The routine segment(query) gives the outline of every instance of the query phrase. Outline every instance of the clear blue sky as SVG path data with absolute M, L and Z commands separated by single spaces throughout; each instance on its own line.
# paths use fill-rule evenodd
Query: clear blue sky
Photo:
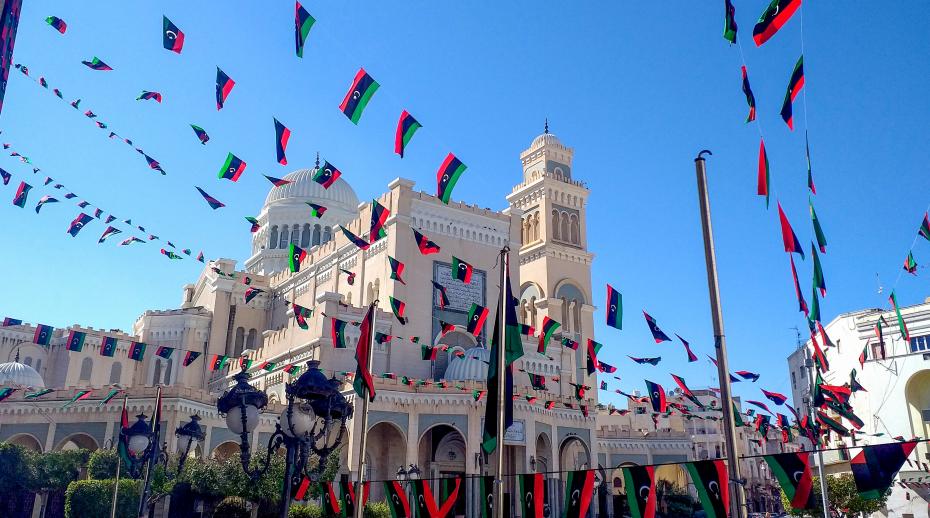
M 46 206 L 38 216 L 32 211 L 46 173 L 95 204 L 196 252 L 245 260 L 251 238 L 243 216 L 257 214 L 270 185 L 259 174 L 278 176 L 311 164 L 317 150 L 340 167 L 363 200 L 381 192 L 393 177 L 406 176 L 431 192 L 438 163 L 452 150 L 469 166 L 453 197 L 499 209 L 521 173 L 518 156 L 549 118 L 552 131 L 575 150 L 574 175 L 589 183 L 588 239 L 595 256 L 593 279 L 603 360 L 619 366 L 623 390 L 643 389 L 643 376 L 673 387 L 668 371 L 684 376 L 693 387 L 717 385 L 705 354 L 713 350 L 692 159 L 701 148 L 712 149 L 709 169 L 723 303 L 732 367 L 763 373 L 759 385 L 737 384 L 737 393 L 759 398 L 758 386 L 788 392 L 786 358 L 795 346 L 794 326 L 805 327 L 795 300 L 774 206 L 768 212 L 755 192 L 758 132 L 744 121 L 747 109 L 740 87 L 739 52 L 722 38 L 723 1 L 690 3 L 677 9 L 632 2 L 566 6 L 563 2 L 508 3 L 398 2 L 306 2 L 316 19 L 303 60 L 293 55 L 293 2 L 59 2 L 31 0 L 24 7 L 14 57 L 71 99 L 79 97 L 118 133 L 132 138 L 162 163 L 169 176 L 154 175 L 136 153 L 13 70 L 0 120 L 1 138 L 42 168 L 25 211 L 10 204 L 16 184 L 32 170 L 7 156 L 0 163 L 18 179 L 0 190 L 4 277 L 0 314 L 60 326 L 78 323 L 127 329 L 144 309 L 177 307 L 183 284 L 194 280 L 202 265 L 190 259 L 172 262 L 157 253 L 158 245 L 95 244 L 104 225 L 97 221 L 73 239 L 64 232 L 77 211 L 70 202 Z M 810 3 L 804 6 L 806 91 L 818 210 L 830 244 L 823 259 L 829 293 L 822 303 L 825 321 L 844 311 L 884 305 L 928 202 L 930 50 L 920 5 Z M 806 248 L 812 238 L 808 215 L 801 98 L 795 106 L 797 131 L 790 133 L 778 116 L 787 81 L 801 47 L 799 16 L 759 50 L 750 41 L 752 26 L 766 1 L 736 1 L 737 17 L 772 167 L 773 187 Z M 382 85 L 356 128 L 336 109 L 358 67 L 363 65 Z M 703 361 L 687 366 L 679 343 L 653 344 L 640 309 L 649 310 L 666 332 L 688 338 Z M 393 154 L 393 134 L 398 114 L 405 107 L 424 124 L 402 161 Z M 626 315 L 622 333 L 603 327 L 603 285 L 609 281 L 623 292 Z M 924 300 L 927 270 L 915 278 L 903 275 L 896 287 L 902 305 Z M 160 47 L 163 13 L 187 34 L 181 56 Z M 272 116 L 292 129 L 287 168 L 275 163 Z M 249 163 L 239 183 L 218 180 L 215 175 L 229 150 Z M 213 102 L 216 65 L 237 81 L 224 109 L 218 113 Z M 211 212 L 192 186 L 199 185 L 228 206 Z M 625 355 L 664 357 L 659 367 L 633 367 Z M 112 72 L 93 72 L 80 63 L 96 55 L 115 68 Z M 70 26 L 63 37 L 44 23 L 46 15 L 61 16 Z M 201 147 L 188 126 L 192 122 L 205 128 L 213 140 Z M 162 92 L 164 103 L 134 101 L 142 89 Z M 811 261 L 798 264 L 809 300 Z M 930 243 L 917 243 L 917 262 L 930 262 Z M 876 272 L 887 294 L 878 296 Z

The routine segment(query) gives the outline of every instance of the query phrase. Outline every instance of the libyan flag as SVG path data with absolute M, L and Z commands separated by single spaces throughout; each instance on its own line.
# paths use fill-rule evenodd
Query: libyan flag
M 565 518 L 582 518 L 586 516 L 590 505 L 593 499 L 594 487 L 594 478 L 595 472 L 592 470 L 570 471 L 566 483 L 566 489 L 563 516 Z
M 520 488 L 522 517 L 527 518 L 542 518 L 548 514 L 548 493 L 546 485 L 545 476 L 543 473 L 519 474 L 519 484 Z
M 861 498 L 868 500 L 879 499 L 890 487 L 897 473 L 916 446 L 916 442 L 903 442 L 862 447 L 862 451 L 851 460 L 851 468 L 857 489 Z
M 376 393 L 371 374 L 371 368 L 369 354 L 372 335 L 372 323 L 373 318 L 374 304 L 370 304 L 365 316 L 360 325 L 361 332 L 356 349 L 357 370 L 354 378 L 353 385 L 356 392 L 362 398 L 367 396 L 371 402 L 375 399 Z
M 632 518 L 654 518 L 656 506 L 656 487 L 653 466 L 631 466 L 633 467 L 622 468 L 625 491 Z
M 404 489 L 400 482 L 395 481 L 385 481 L 384 484 L 386 499 L 392 518 L 411 518 L 411 509 Z
M 488 373 L 488 390 L 489 396 L 486 409 L 482 448 L 486 454 L 492 453 L 498 445 L 498 419 L 504 418 L 504 430 L 513 424 L 513 374 L 512 363 L 523 355 L 523 349 L 520 331 L 520 324 L 517 319 L 511 288 L 509 265 L 506 274 L 506 293 L 500 298 L 495 316 L 496 320 L 491 340 L 491 357 Z M 504 373 L 504 409 L 498 408 L 498 399 L 497 395 L 502 369 Z M 503 345 L 505 364 L 501 367 L 498 363 L 499 350 Z M 506 307 L 504 323 L 500 322 L 501 307 Z M 500 325 L 504 325 L 504 344 L 501 343 Z
M 809 452 L 804 451 L 800 452 L 776 454 L 763 457 L 780 484 L 793 509 L 797 510 L 814 509 L 812 485 L 812 478 L 809 463 Z
M 686 468 L 695 486 L 704 511 L 708 518 L 727 518 L 729 503 L 727 466 L 724 460 L 710 460 L 704 461 L 687 463 Z

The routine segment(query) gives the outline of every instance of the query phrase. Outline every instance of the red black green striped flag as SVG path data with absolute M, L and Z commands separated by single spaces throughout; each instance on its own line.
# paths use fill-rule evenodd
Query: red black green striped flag
M 227 98 L 235 84 L 235 81 L 230 78 L 230 77 L 217 66 L 216 83 L 216 100 L 217 110 L 222 109 Z
M 193 351 L 187 351 L 184 358 L 182 362 L 182 366 L 186 367 L 193 363 L 201 354 L 201 353 Z
M 494 492 L 495 476 L 478 476 L 479 494 L 479 499 L 480 507 L 478 511 L 478 518 L 494 518 L 496 515 L 494 511 L 495 507 L 494 502 Z
M 403 110 L 399 119 L 395 136 L 395 153 L 403 158 L 406 147 L 416 131 L 423 126 L 411 115 L 405 110 Z
M 327 189 L 341 176 L 341 171 L 325 160 L 324 161 L 323 165 L 317 168 L 313 175 L 312 180 Z
M 813 180 L 811 162 L 810 157 L 810 153 L 808 135 L 807 130 L 805 130 L 805 152 L 807 167 L 807 183 L 808 187 L 812 194 L 816 195 L 816 187 Z
M 821 297 L 825 297 L 826 293 L 826 288 L 824 275 L 822 265 L 816 248 L 812 242 L 811 245 L 811 250 L 813 261 L 813 284 L 820 291 Z
M 195 186 L 197 190 L 212 209 L 215 210 L 219 208 L 225 207 L 225 204 L 221 202 L 207 193 L 199 187 Z
M 622 330 L 622 315 L 623 311 L 622 302 L 622 294 L 611 286 L 610 284 L 607 284 L 606 311 L 606 321 L 607 325 L 616 329 Z
M 172 355 L 175 349 L 171 347 L 159 346 L 156 350 L 156 355 L 160 357 L 165 359 L 169 359 Z
M 850 461 L 851 468 L 858 492 L 860 497 L 867 500 L 879 499 L 890 487 L 896 475 L 915 448 L 917 442 L 901 442 L 895 443 L 866 446 Z
M 450 302 L 444 286 L 436 281 L 432 281 L 433 286 L 436 291 L 438 291 L 439 297 L 438 302 L 440 309 L 444 309 Z
M 587 362 L 586 367 L 588 375 L 593 375 L 596 371 L 600 370 L 597 354 L 598 354 L 603 345 L 589 338 L 587 339 Z
M 428 239 L 426 236 L 415 229 L 412 229 L 416 243 L 421 254 L 424 255 L 439 253 L 440 247 L 436 244 Z
M 355 77 L 351 86 L 339 107 L 342 112 L 355 124 L 357 124 L 365 108 L 380 85 L 361 67 Z
M 825 426 L 835 433 L 842 437 L 848 437 L 850 434 L 849 430 L 838 421 L 833 419 L 823 412 L 818 410 L 816 416 L 818 423 Z
M 4 388 L 0 388 L 0 402 L 8 398 L 14 393 L 16 389 L 8 387 L 2 387 Z
M 301 329 L 306 330 L 310 327 L 306 319 L 313 315 L 313 310 L 296 304 L 297 303 L 292 303 L 292 308 L 296 321 L 298 325 Z
M 426 481 L 421 479 L 416 479 L 411 481 L 412 487 L 412 492 L 414 503 L 414 514 L 417 518 L 424 517 L 436 517 L 441 516 L 429 485 L 430 481 Z
M 143 90 L 140 94 L 135 100 L 154 100 L 158 103 L 161 103 L 163 98 L 162 94 L 158 92 L 150 91 Z
M 473 303 L 468 314 L 468 322 L 466 328 L 468 332 L 477 337 L 482 332 L 489 310 L 486 308 L 475 303 Z
M 373 198 L 371 208 L 371 225 L 369 239 L 371 244 L 387 235 L 384 229 L 384 226 L 390 214 L 389 210 L 378 202 L 378 201 Z
M 310 216 L 312 217 L 321 218 L 327 209 L 327 208 L 321 205 L 310 202 L 306 202 L 307 205 L 310 206 L 311 210 Z
M 243 218 L 250 223 L 250 233 L 254 233 L 260 230 L 261 226 L 257 218 L 249 216 Z
M 725 24 L 723 37 L 732 44 L 736 43 L 738 28 L 735 19 L 735 8 L 730 0 L 725 0 Z
M 742 81 L 742 89 L 749 107 L 749 112 L 746 121 L 747 123 L 756 120 L 756 107 L 755 98 L 749 82 L 747 69 L 746 69 L 745 65 L 741 67 Z M 727 0 L 728 4 L 729 0 Z
M 289 268 L 290 272 L 295 273 L 299 272 L 301 263 L 307 258 L 307 252 L 303 248 L 299 247 L 293 243 L 290 243 L 289 248 Z
M 114 357 L 117 347 L 117 339 L 114 337 L 104 336 L 101 341 L 100 350 L 100 355 L 108 357 Z
M 400 481 L 395 480 L 383 482 L 386 499 L 387 504 L 391 513 L 392 518 L 412 518 L 410 505 L 407 498 L 405 490 Z
M 518 474 L 521 499 L 521 516 L 525 518 L 543 518 L 546 514 L 548 506 L 548 490 L 545 479 L 545 475 L 542 473 Z
M 321 484 L 320 490 L 324 516 L 339 516 L 341 513 L 339 499 L 336 494 L 334 484 L 333 482 L 326 482 Z
M 13 205 L 22 208 L 24 208 L 27 200 L 29 191 L 31 190 L 32 186 L 23 181 L 22 180 L 14 196 L 13 201 Z
M 902 338 L 905 342 L 909 342 L 910 338 L 909 332 L 900 310 L 894 289 L 889 297 L 889 302 L 891 303 L 896 314 L 898 326 Z
M 86 338 L 86 333 L 72 330 L 69 334 L 68 339 L 66 343 L 66 350 L 71 351 L 77 352 L 81 352 Z
M 682 390 L 682 395 L 687 398 L 698 406 L 698 408 L 704 408 L 704 406 L 688 387 L 684 379 L 674 374 L 670 374 L 673 379 L 676 383 Z
M 539 337 L 537 352 L 541 354 L 545 354 L 549 342 L 552 337 L 561 324 L 558 322 L 546 316 L 543 321 L 542 328 Z
M 800 255 L 803 260 L 804 256 L 804 252 L 795 233 L 794 232 L 779 202 L 778 203 L 778 207 L 781 230 L 785 251 L 789 253 L 796 253 Z
M 727 466 L 723 459 L 687 463 L 685 466 L 697 491 L 703 510 L 708 518 L 727 518 L 729 509 L 729 490 Z
M 654 412 L 663 413 L 667 412 L 667 401 L 665 392 L 662 386 L 657 383 L 648 380 L 644 380 L 646 384 L 651 405 Z
M 450 517 L 456 514 L 452 511 L 460 501 L 460 492 L 464 497 L 464 493 L 461 489 L 463 477 L 458 477 L 444 478 L 440 479 L 440 502 L 437 516 L 444 517 Z
M 809 463 L 809 451 L 796 452 L 768 455 L 763 457 L 779 483 L 792 508 L 796 510 L 814 509 L 812 478 Z
M 671 339 L 658 327 L 657 322 L 653 317 L 644 311 L 643 312 L 644 316 L 647 324 L 656 343 L 660 343 L 664 341 L 670 341 Z
M 236 182 L 245 170 L 247 165 L 246 163 L 231 153 L 228 153 L 226 160 L 218 173 L 218 179 L 228 179 L 234 182 Z
M 63 408 L 70 407 L 73 403 L 89 398 L 93 391 L 89 389 L 81 390 L 76 391 L 72 398 L 61 407 Z
M 925 215 L 921 224 L 918 230 L 918 234 L 923 237 L 930 242 L 930 216 L 925 211 Z
M 47 389 L 42 389 L 35 392 L 25 394 L 23 399 L 36 399 L 44 395 L 46 395 L 55 391 L 54 389 L 46 388 Z
M 305 8 L 297 0 L 295 7 L 295 47 L 297 57 L 302 58 L 305 44 L 315 20 Z
M 803 55 L 798 59 L 791 75 L 781 110 L 781 116 L 790 129 L 793 130 L 793 120 L 792 105 L 798 94 L 804 85 L 803 59 Z
M 757 182 L 757 195 L 766 197 L 766 207 L 769 208 L 770 194 L 770 168 L 765 147 L 764 140 L 760 138 L 760 145 L 758 161 Z
M 280 187 L 292 183 L 291 181 L 265 175 L 262 175 L 270 182 L 275 186 Z M 309 202 L 306 203 L 310 204 Z
M 633 518 L 655 518 L 656 497 L 654 472 L 655 468 L 651 466 L 634 466 L 622 468 L 625 490 L 630 513 Z
M 471 280 L 473 272 L 473 266 L 463 260 L 453 256 L 451 268 L 452 277 L 466 284 L 469 284 Z
M 509 267 L 504 273 L 506 279 L 504 295 L 499 297 L 495 324 L 492 331 L 490 352 L 491 358 L 488 370 L 488 391 L 497 395 L 500 387 L 505 399 L 503 408 L 499 408 L 496 396 L 491 399 L 486 406 L 482 449 L 488 455 L 500 446 L 505 437 L 497 437 L 498 423 L 502 423 L 505 430 L 513 424 L 513 362 L 523 356 L 523 348 L 513 295 L 511 287 Z M 499 364 L 499 357 L 503 357 L 504 365 Z M 499 353 L 503 347 L 503 354 Z
M 697 362 L 698 358 L 696 355 L 690 348 L 689 342 L 685 340 L 679 335 L 676 334 L 676 336 L 682 343 L 686 351 L 688 358 L 688 363 Z
M 210 139 L 208 135 L 204 129 L 194 124 L 190 124 L 198 139 L 204 146 Z
M 82 64 L 93 70 L 100 71 L 109 71 L 114 70 L 110 66 L 98 58 L 99 57 L 94 56 L 91 61 L 83 60 Z
M 390 278 L 399 282 L 402 284 L 406 284 L 402 277 L 405 265 L 396 259 L 388 255 L 389 264 L 391 269 Z
M 909 251 L 908 256 L 907 256 L 903 266 L 904 270 L 911 274 L 916 275 L 917 268 L 918 266 L 916 260 L 914 259 L 912 251 Z
M 334 348 L 342 349 L 347 348 L 345 332 L 348 322 L 335 318 L 331 318 L 331 337 Z
M 772 0 L 763 12 L 753 29 L 753 39 L 756 45 L 760 46 L 766 42 L 784 26 L 801 5 L 801 0 Z
M 212 371 L 222 370 L 226 365 L 228 357 L 224 355 L 213 355 L 209 366 L 209 370 Z
M 595 472 L 591 470 L 570 471 L 566 481 L 566 488 L 564 504 L 565 508 L 562 516 L 565 518 L 582 518 L 586 516 L 594 495 Z
M 438 347 L 434 347 L 426 344 L 421 344 L 421 360 L 428 361 L 436 361 L 438 352 Z
M 406 324 L 407 320 L 404 314 L 406 306 L 404 302 L 389 295 L 389 302 L 393 313 L 395 317 L 402 325 Z
M 451 198 L 452 191 L 459 179 L 466 169 L 466 167 L 454 154 L 449 153 L 441 165 L 437 173 L 437 197 L 444 203 L 448 204 Z
M 131 341 L 130 346 L 128 350 L 128 358 L 135 361 L 141 362 L 143 361 L 147 345 L 142 342 Z
M 285 153 L 289 138 L 290 138 L 291 132 L 288 128 L 275 118 L 273 118 L 275 131 L 275 145 L 277 162 L 282 165 L 286 165 L 287 161 Z
M 339 227 L 345 237 L 356 246 L 361 250 L 366 250 L 370 247 L 370 243 L 359 237 L 350 231 L 346 228 L 341 225 Z
M 57 30 L 61 34 L 65 34 L 67 27 L 66 22 L 60 18 L 56 16 L 48 16 L 45 20 L 49 25 Z
M 265 291 L 255 287 L 249 286 L 246 290 L 244 296 L 244 303 L 247 304 L 261 293 Z
M 167 50 L 180 54 L 182 50 L 184 42 L 184 33 L 164 15 L 163 17 L 163 47 Z
M 803 312 L 805 315 L 809 315 L 809 309 L 800 287 L 798 276 L 795 264 L 793 260 L 793 256 L 789 254 L 789 257 L 794 285 L 799 306 L 799 311 Z

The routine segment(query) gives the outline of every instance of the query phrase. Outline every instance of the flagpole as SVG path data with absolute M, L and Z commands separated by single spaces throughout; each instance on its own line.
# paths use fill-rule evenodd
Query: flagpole
M 116 514 L 119 482 L 120 478 L 121 462 L 122 457 L 119 452 L 119 443 L 122 439 L 122 422 L 120 432 L 117 441 L 117 464 L 114 489 L 113 492 L 110 518 L 116 518 Z M 128 400 L 128 395 L 124 396 L 123 412 L 125 412 Z M 121 414 L 121 421 L 122 419 L 122 412 Z
M 708 150 L 702 150 L 695 159 L 695 163 L 705 257 L 717 362 L 718 375 L 721 394 L 721 408 L 723 412 L 723 423 L 731 499 L 730 506 L 731 517 L 741 518 L 745 516 L 744 503 L 745 499 L 744 490 L 735 440 L 735 426 L 728 363 L 718 280 L 706 174 L 704 154 L 713 154 Z
M 360 444 L 359 449 L 358 472 L 358 479 L 355 492 L 355 518 L 363 518 L 364 514 L 363 490 L 364 484 L 364 476 L 366 464 L 365 460 L 367 445 L 367 434 L 369 407 L 369 388 L 365 382 L 362 383 L 364 389 L 361 403 Z M 371 326 L 369 330 L 369 342 L 365 345 L 367 348 L 367 367 L 368 375 L 371 376 L 373 365 L 373 353 L 377 315 L 377 310 L 378 300 L 372 301 L 372 315 Z
M 498 380 L 496 397 L 498 406 L 497 427 L 496 433 L 498 442 L 496 453 L 497 466 L 496 466 L 494 496 L 493 498 L 495 518 L 504 518 L 503 495 L 503 474 L 504 452 L 505 418 L 506 413 L 505 404 L 507 376 L 505 350 L 507 305 L 511 301 L 505 300 L 507 289 L 509 262 L 509 247 L 505 246 L 500 252 L 501 260 L 500 283 L 500 301 L 501 313 L 498 317 L 499 340 L 496 359 Z
M 823 516 L 829 516 L 829 500 L 827 484 L 824 469 L 823 452 L 818 443 L 811 445 L 817 450 L 818 468 L 818 473 L 821 492 L 821 500 L 823 508 Z M 812 359 L 810 349 L 804 346 L 805 352 L 805 366 L 808 371 L 808 377 L 809 387 L 807 399 L 807 405 L 808 417 L 813 423 L 814 415 L 813 392 L 815 388 L 815 379 L 814 374 L 815 364 Z
M 149 454 L 147 460 L 147 468 L 144 475 L 143 488 L 140 499 L 138 514 L 139 518 L 144 518 L 147 497 L 149 492 L 151 476 L 155 466 L 157 453 L 159 446 L 159 439 L 156 429 L 161 429 L 158 420 L 160 417 L 160 408 L 162 387 L 158 384 L 156 392 L 155 408 L 153 408 L 152 423 L 151 429 L 152 433 Z

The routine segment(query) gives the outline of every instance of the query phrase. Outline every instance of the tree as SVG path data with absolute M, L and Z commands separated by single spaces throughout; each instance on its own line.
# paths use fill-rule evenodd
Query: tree
M 861 498 L 856 487 L 854 478 L 851 473 L 844 473 L 840 475 L 829 476 L 827 480 L 828 496 L 831 509 L 839 509 L 848 515 L 855 516 L 862 514 L 869 515 L 879 511 L 885 507 L 887 499 L 891 492 L 890 488 L 879 499 L 869 500 Z M 819 477 L 814 476 L 813 481 L 813 495 L 815 510 L 793 510 L 785 493 L 781 491 L 782 506 L 793 516 L 811 516 L 817 518 L 823 518 Z
M 118 456 L 115 450 L 111 449 L 100 449 L 91 453 L 87 464 L 88 478 L 96 480 L 102 480 L 115 478 L 118 460 Z M 127 470 L 123 467 L 121 470 L 121 478 L 125 477 L 130 478 Z
M 114 485 L 115 480 L 82 480 L 70 483 L 66 492 L 65 509 L 65 518 L 106 517 L 110 515 Z M 137 514 L 137 508 L 141 491 L 142 482 L 138 480 L 126 479 L 120 479 L 117 501 L 117 518 L 135 518 Z
M 31 469 L 24 474 L 27 478 L 27 485 L 30 490 L 42 496 L 42 516 L 45 515 L 49 494 L 64 493 L 71 483 L 75 481 L 80 477 L 82 469 L 87 463 L 90 452 L 86 450 L 76 450 L 39 453 L 29 452 L 28 454 L 31 458 Z

